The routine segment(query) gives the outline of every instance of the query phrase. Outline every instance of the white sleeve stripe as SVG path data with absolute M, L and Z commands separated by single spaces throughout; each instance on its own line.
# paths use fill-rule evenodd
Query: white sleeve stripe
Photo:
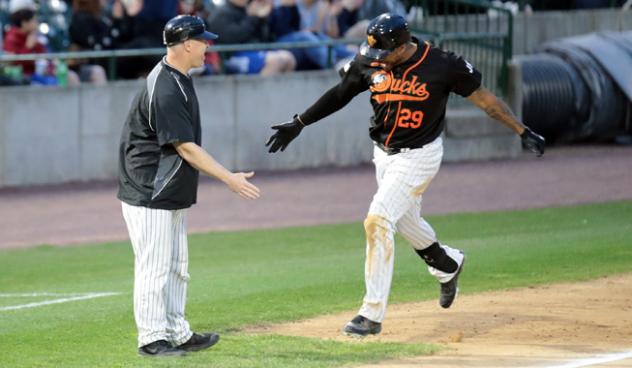
M 179 162 L 177 167 L 170 176 L 159 191 L 152 197 L 152 200 L 158 197 L 162 191 L 166 188 L 175 175 L 179 170 L 182 164 L 183 160 L 182 158 L 179 158 Z
M 185 101 L 188 102 L 188 98 L 178 78 L 179 77 L 177 77 L 171 73 L 173 78 L 174 78 L 180 89 L 185 98 Z
M 149 126 L 151 130 L 155 132 L 157 130 L 152 125 L 152 111 L 151 107 L 152 107 L 153 96 L 155 92 L 155 87 L 159 74 L 162 69 L 162 65 L 158 63 L 158 66 L 152 71 L 148 77 L 147 82 L 148 91 L 149 97 L 148 116 Z

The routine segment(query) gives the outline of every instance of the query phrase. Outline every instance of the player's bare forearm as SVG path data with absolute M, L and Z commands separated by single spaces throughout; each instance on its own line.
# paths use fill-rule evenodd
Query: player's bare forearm
M 484 87 L 481 87 L 467 97 L 470 101 L 482 110 L 486 112 L 488 116 L 502 123 L 511 129 L 519 135 L 523 133 L 525 129 L 524 125 L 521 123 L 505 102 L 498 98 L 492 93 Z
M 175 143 L 174 146 L 179 155 L 193 167 L 204 174 L 218 179 L 225 183 L 230 189 L 244 198 L 253 199 L 258 198 L 260 194 L 259 189 L 255 186 L 246 180 L 254 176 L 254 172 L 246 173 L 233 173 L 227 169 L 213 158 L 210 154 L 197 144 L 189 142 L 183 143 Z

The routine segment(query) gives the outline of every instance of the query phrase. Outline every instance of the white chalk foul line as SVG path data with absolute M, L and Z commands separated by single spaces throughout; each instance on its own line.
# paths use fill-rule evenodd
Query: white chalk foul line
M 603 355 L 591 358 L 578 360 L 564 364 L 560 365 L 545 367 L 548 368 L 577 368 L 586 367 L 594 365 L 617 361 L 632 358 L 632 350 L 627 352 L 619 353 Z
M 86 293 L 81 295 L 63 298 L 48 300 L 43 301 L 11 306 L 0 307 L 0 312 L 3 311 L 17 310 L 37 307 L 55 304 L 57 304 L 75 301 L 91 299 L 110 296 L 118 295 L 122 293 L 106 292 L 108 293 Z M 23 294 L 20 296 L 40 296 L 42 295 L 33 295 L 39 293 L 33 293 L 31 294 Z
M 34 292 L 30 293 L 0 293 L 0 297 L 8 297 L 6 298 L 15 297 L 31 297 L 52 296 L 81 296 L 89 294 L 94 294 L 92 293 L 62 293 L 42 292 Z

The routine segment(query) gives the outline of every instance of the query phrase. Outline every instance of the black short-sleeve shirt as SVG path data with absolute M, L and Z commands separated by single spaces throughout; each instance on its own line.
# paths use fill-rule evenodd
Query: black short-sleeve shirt
M 123 128 L 119 151 L 119 184 L 118 199 L 132 205 L 169 210 L 187 208 L 196 202 L 199 172 L 179 156 L 173 145 L 177 142 L 191 142 L 201 145 L 201 125 L 198 101 L 191 78 L 170 66 L 163 59 L 151 72 L 141 90 L 135 97 Z

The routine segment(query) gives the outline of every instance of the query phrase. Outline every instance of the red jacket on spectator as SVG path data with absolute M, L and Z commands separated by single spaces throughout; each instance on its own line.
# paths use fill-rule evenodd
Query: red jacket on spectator
M 5 52 L 13 54 L 20 54 L 43 53 L 47 51 L 44 45 L 38 42 L 34 47 L 30 49 L 26 47 L 27 34 L 20 32 L 18 28 L 13 25 L 7 32 L 4 39 L 3 48 Z M 29 76 L 33 74 L 35 69 L 35 65 L 34 61 L 15 61 L 11 64 L 22 66 L 24 75 Z

